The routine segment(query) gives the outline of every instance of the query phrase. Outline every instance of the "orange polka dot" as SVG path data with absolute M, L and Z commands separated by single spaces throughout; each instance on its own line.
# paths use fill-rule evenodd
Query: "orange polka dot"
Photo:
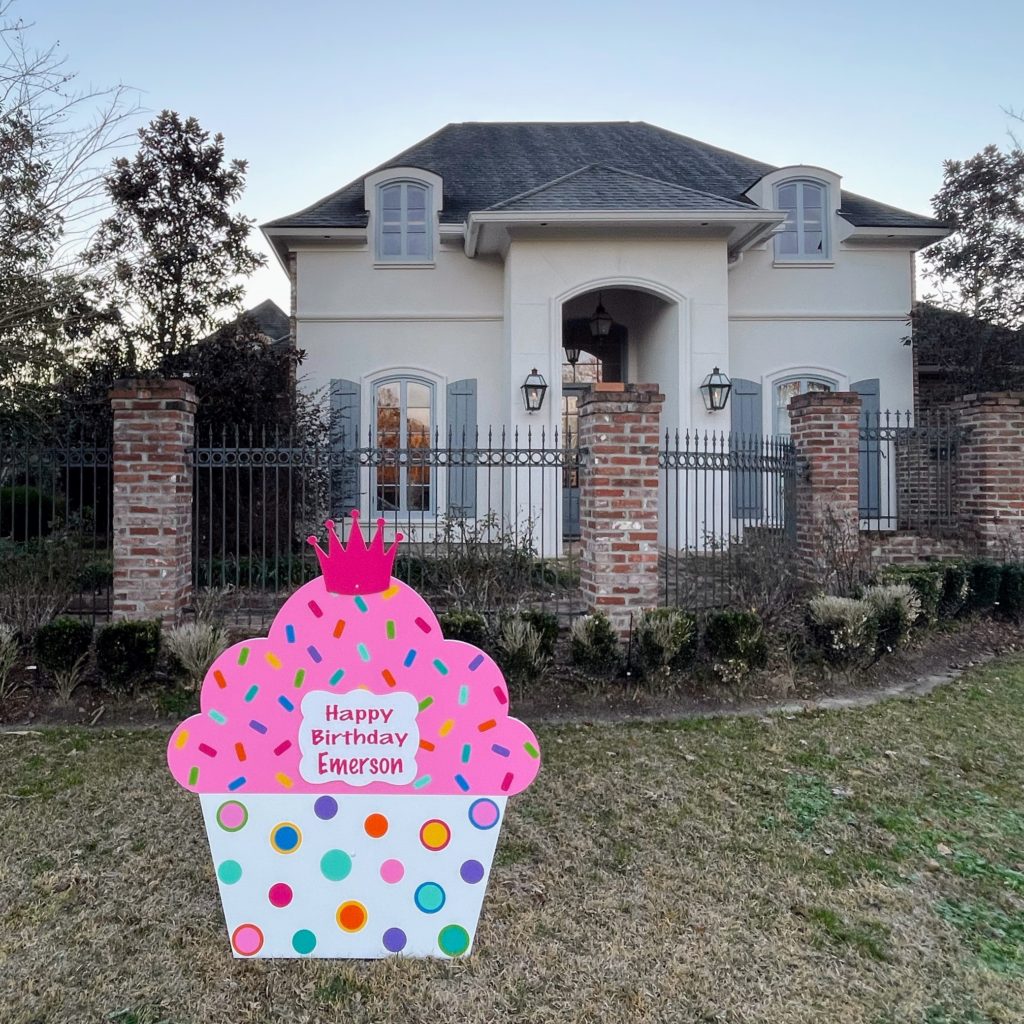
M 337 923 L 342 930 L 348 932 L 355 932 L 360 930 L 365 926 L 368 916 L 365 906 L 357 901 L 347 901 L 338 908 L 336 915 Z
M 389 826 L 387 818 L 383 814 L 375 813 L 370 815 L 365 819 L 364 828 L 367 834 L 373 838 L 380 838 L 385 835 L 388 830 Z

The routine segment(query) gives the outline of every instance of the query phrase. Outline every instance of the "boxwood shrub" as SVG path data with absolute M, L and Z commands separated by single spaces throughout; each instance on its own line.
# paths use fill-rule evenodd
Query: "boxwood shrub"
M 935 624 L 938 618 L 940 603 L 942 599 L 945 571 L 943 565 L 908 565 L 906 566 L 890 566 L 881 571 L 878 576 L 878 582 L 884 584 L 907 584 L 914 590 L 920 605 L 920 613 L 915 623 L 918 628 L 925 628 Z
M 967 607 L 971 591 L 970 573 L 964 564 L 959 562 L 944 563 L 942 594 L 939 606 L 939 616 L 943 619 L 952 619 L 963 613 Z
M 811 642 L 829 664 L 842 666 L 866 662 L 875 654 L 877 640 L 877 623 L 868 604 L 864 600 L 826 595 L 813 598 L 808 603 L 806 613 L 806 625 Z
M 999 594 L 999 611 L 1002 616 L 1019 623 L 1024 621 L 1024 565 L 1016 564 L 1005 564 L 1002 569 Z
M 69 617 L 60 617 L 40 627 L 35 636 L 35 650 L 39 663 L 43 668 L 52 672 L 61 672 L 70 670 L 81 658 L 89 653 L 93 637 L 93 629 L 89 623 Z
M 983 612 L 991 610 L 998 603 L 1002 572 L 1001 566 L 986 560 L 978 560 L 969 564 L 970 593 L 967 604 L 967 610 L 974 612 Z
M 452 639 L 466 642 L 485 649 L 490 641 L 490 631 L 485 617 L 481 613 L 470 611 L 449 611 L 439 615 L 438 619 L 444 635 L 447 639 Z
M 574 665 L 593 675 L 610 675 L 617 671 L 621 663 L 622 655 L 618 637 L 607 615 L 599 610 L 577 618 L 572 622 L 569 639 L 570 656 Z
M 752 670 L 764 667 L 767 663 L 768 655 L 767 641 L 762 621 L 756 613 L 748 611 L 722 611 L 712 613 L 707 617 L 704 636 L 704 646 L 711 658 L 713 671 L 725 682 L 738 682 Z
M 97 667 L 107 685 L 115 691 L 128 691 L 143 676 L 155 670 L 159 659 L 161 630 L 160 622 L 147 620 L 116 622 L 103 627 L 98 634 L 96 644 L 96 657 Z

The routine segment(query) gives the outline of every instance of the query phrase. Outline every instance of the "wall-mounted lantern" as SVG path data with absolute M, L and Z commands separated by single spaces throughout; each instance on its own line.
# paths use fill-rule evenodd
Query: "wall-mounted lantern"
M 542 407 L 548 386 L 546 380 L 534 367 L 521 386 L 526 410 L 531 413 L 539 411 Z
M 728 401 L 732 386 L 730 379 L 715 366 L 712 372 L 706 376 L 699 389 L 701 393 L 707 411 L 716 411 L 724 409 Z
M 574 367 L 577 364 L 581 353 L 581 349 L 577 342 L 569 342 L 563 345 L 565 356 L 565 361 Z

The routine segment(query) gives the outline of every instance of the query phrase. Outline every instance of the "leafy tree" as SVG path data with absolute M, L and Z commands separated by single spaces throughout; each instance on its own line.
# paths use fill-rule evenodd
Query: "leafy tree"
M 264 264 L 264 258 L 249 247 L 248 238 L 253 221 L 230 210 L 244 190 L 246 162 L 226 159 L 223 136 L 206 132 L 195 118 L 182 119 L 176 112 L 164 111 L 139 132 L 140 147 L 133 159 L 119 158 L 105 181 L 113 213 L 102 222 L 86 257 L 95 266 L 109 265 L 109 287 L 130 319 L 134 336 L 160 358 L 179 354 L 208 334 L 226 308 L 238 308 L 244 289 L 240 279 Z

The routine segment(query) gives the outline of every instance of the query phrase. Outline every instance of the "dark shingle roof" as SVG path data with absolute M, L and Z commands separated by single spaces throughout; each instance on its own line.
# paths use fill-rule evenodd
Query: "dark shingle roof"
M 450 124 L 376 168 L 412 166 L 432 171 L 443 178 L 444 190 L 441 223 L 462 224 L 471 212 L 485 210 L 553 183 L 583 168 L 598 165 L 746 205 L 745 191 L 775 167 L 642 122 L 512 123 L 467 122 Z M 271 222 L 266 227 L 361 227 L 367 225 L 362 177 L 297 213 Z M 937 227 L 936 221 L 844 192 L 842 198 L 843 217 L 858 226 Z
M 640 210 L 678 210 L 751 209 L 750 202 L 739 202 L 619 169 L 593 163 L 544 185 L 490 207 L 491 211 Z

